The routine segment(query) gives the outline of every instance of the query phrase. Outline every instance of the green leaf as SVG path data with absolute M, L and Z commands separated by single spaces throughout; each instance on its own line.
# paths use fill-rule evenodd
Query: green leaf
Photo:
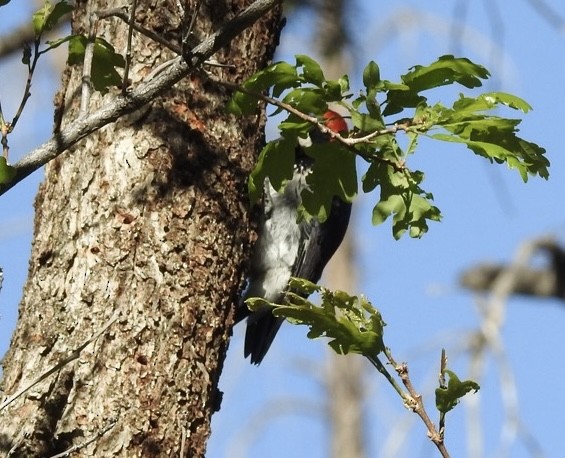
M 38 37 L 44 32 L 52 30 L 58 23 L 63 16 L 69 13 L 73 10 L 73 6 L 69 5 L 66 0 L 59 1 L 53 8 L 51 3 L 47 0 L 42 8 L 35 12 L 32 17 L 32 20 L 36 37 Z
M 351 202 L 357 193 L 357 178 L 355 162 L 355 155 L 336 142 L 330 142 L 323 144 L 315 144 L 305 150 L 306 154 L 314 160 L 312 171 L 307 178 L 308 188 L 302 192 L 302 208 L 301 217 L 314 217 L 321 222 L 326 220 L 332 208 L 333 197 L 337 196 L 346 202 Z
M 381 82 L 380 77 L 380 71 L 378 65 L 374 61 L 370 61 L 368 65 L 365 68 L 363 72 L 363 83 L 366 88 L 368 93 L 373 92 L 371 91 L 376 91 L 379 84 Z
M 488 92 L 490 93 L 485 93 L 475 98 L 467 98 L 461 94 L 460 99 L 453 104 L 453 109 L 459 113 L 468 112 L 473 112 L 491 110 L 501 104 L 514 109 L 520 110 L 526 113 L 532 109 L 528 103 L 519 97 L 507 93 L 497 92 Z
M 406 108 L 412 108 L 427 100 L 420 92 L 438 87 L 457 83 L 469 88 L 474 88 L 482 85 L 482 79 L 487 79 L 489 75 L 488 71 L 482 66 L 475 64 L 466 58 L 457 58 L 451 55 L 446 55 L 441 57 L 435 62 L 427 66 L 415 66 L 406 74 L 401 77 L 403 85 L 408 86 L 407 90 L 403 89 L 399 90 L 390 89 L 387 95 L 386 108 L 382 111 L 385 116 L 401 112 Z
M 36 11 L 32 16 L 32 21 L 36 37 L 41 35 L 45 25 L 46 20 L 48 16 L 51 11 L 51 3 L 47 0 L 43 6 L 43 7 Z
M 324 93 L 318 89 L 313 88 L 299 88 L 291 90 L 284 98 L 283 102 L 290 105 L 304 113 L 323 113 L 327 108 L 327 101 Z
M 350 85 L 349 78 L 347 75 L 343 75 L 338 81 L 339 84 L 341 88 L 342 93 L 348 92 L 350 89 Z
M 374 225 L 383 224 L 391 215 L 393 219 L 392 229 L 394 238 L 399 239 L 408 229 L 410 237 L 421 238 L 428 229 L 427 221 L 440 221 L 441 214 L 438 208 L 432 205 L 433 195 L 422 190 L 419 185 L 424 177 L 423 173 L 418 171 L 412 172 L 407 169 L 400 171 L 395 171 L 391 165 L 378 161 L 373 161 L 363 179 L 363 186 L 365 191 L 372 189 L 376 186 L 380 186 L 380 200 L 374 207 L 372 221 Z
M 263 193 L 265 179 L 269 178 L 271 184 L 276 191 L 280 191 L 287 180 L 292 179 L 295 156 L 295 150 L 297 143 L 296 137 L 292 138 L 284 138 L 267 144 L 260 153 L 257 164 L 251 174 L 248 183 L 248 192 L 252 204 L 258 202 Z
M 11 0 L 0 0 L 0 7 L 3 6 L 7 5 Z
M 482 115 L 467 115 L 455 112 L 437 124 L 447 130 L 448 134 L 438 133 L 430 136 L 434 139 L 451 142 L 463 143 L 476 154 L 499 163 L 505 162 L 511 168 L 517 169 L 524 181 L 528 180 L 528 175 L 538 175 L 543 178 L 547 179 L 549 175 L 548 169 L 550 162 L 545 156 L 546 150 L 534 143 L 525 140 L 516 135 L 517 126 L 521 121 Z
M 302 67 L 304 81 L 315 85 L 321 88 L 325 80 L 325 78 L 322 70 L 319 64 L 313 59 L 306 55 L 296 55 L 296 67 Z
M 6 158 L 0 155 L 0 184 L 5 184 L 11 182 L 14 178 L 16 174 L 16 169 L 8 164 Z
M 41 52 L 45 52 L 49 50 L 54 49 L 58 47 L 62 44 L 66 42 L 68 42 L 74 39 L 76 39 L 76 37 L 80 37 L 80 35 L 69 35 L 58 39 L 45 42 L 49 45 L 48 48 L 44 51 Z
M 448 375 L 449 379 L 447 387 L 440 387 L 435 390 L 436 400 L 436 407 L 440 412 L 445 414 L 454 408 L 459 402 L 460 398 L 461 398 L 471 391 L 477 392 L 481 387 L 475 382 L 470 380 L 462 381 L 461 382 L 455 373 L 449 370 L 444 371 Z
M 422 66 L 418 65 L 413 67 L 410 72 L 401 77 L 403 83 L 409 86 L 412 91 L 418 92 L 441 86 L 449 85 L 456 82 L 468 88 L 480 87 L 482 83 L 481 79 L 487 79 L 490 73 L 482 66 L 474 63 L 466 58 L 457 58 L 451 55 L 444 55 L 435 62 L 427 66 Z
M 104 94 L 108 92 L 108 88 L 112 86 L 117 86 L 121 84 L 122 78 L 115 68 L 122 68 L 126 65 L 122 56 L 116 53 L 112 45 L 102 38 L 96 38 L 94 44 L 94 50 L 93 55 L 91 81 L 95 90 Z M 69 64 L 82 64 L 84 60 L 85 49 L 88 41 L 87 37 L 80 35 L 76 35 L 69 38 Z
M 285 62 L 276 62 L 250 77 L 243 85 L 244 88 L 258 94 L 262 93 L 272 87 L 273 96 L 278 97 L 285 90 L 299 86 L 302 80 L 295 67 Z M 232 113 L 240 115 L 249 115 L 255 113 L 258 102 L 258 98 L 250 94 L 240 92 L 236 92 L 229 103 L 228 108 Z
M 323 87 L 328 98 L 327 102 L 334 101 L 340 101 L 345 98 L 344 94 L 349 91 L 349 82 L 347 76 L 344 76 L 338 80 L 327 80 L 323 86 Z
M 293 278 L 290 283 L 291 291 L 286 297 L 287 305 L 275 305 L 273 312 L 274 316 L 283 317 L 292 323 L 309 326 L 308 337 L 312 339 L 322 337 L 326 337 L 330 339 L 329 345 L 339 354 L 357 353 L 374 357 L 384 350 L 383 334 L 385 325 L 379 312 L 363 296 L 351 296 L 341 291 L 333 291 L 317 286 L 306 280 Z M 322 304 L 318 307 L 302 297 L 308 295 L 315 291 L 321 292 Z
M 381 117 L 376 118 L 368 114 L 360 113 L 356 110 L 351 112 L 351 119 L 353 126 L 357 128 L 361 135 L 371 133 L 385 128 L 385 124 Z

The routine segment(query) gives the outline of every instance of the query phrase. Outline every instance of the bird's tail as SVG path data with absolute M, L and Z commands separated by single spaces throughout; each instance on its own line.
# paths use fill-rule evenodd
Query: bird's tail
M 266 307 L 263 309 L 259 310 L 248 317 L 247 322 L 244 350 L 245 357 L 250 356 L 250 363 L 259 365 L 268 351 L 284 319 L 273 316 L 271 307 Z

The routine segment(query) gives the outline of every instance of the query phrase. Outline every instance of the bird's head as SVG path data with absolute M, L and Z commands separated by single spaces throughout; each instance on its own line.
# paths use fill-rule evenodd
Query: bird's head
M 344 118 L 338 113 L 332 110 L 327 110 L 322 117 L 323 119 L 322 124 L 332 131 L 339 134 L 343 134 L 348 132 L 348 128 Z M 328 134 L 323 133 L 318 127 L 314 127 L 306 138 L 299 138 L 299 142 L 300 146 L 307 148 L 315 144 L 320 144 L 331 140 Z
M 334 132 L 339 134 L 343 133 L 347 133 L 348 129 L 347 125 L 344 118 L 338 113 L 332 110 L 327 110 L 323 116 L 325 126 Z

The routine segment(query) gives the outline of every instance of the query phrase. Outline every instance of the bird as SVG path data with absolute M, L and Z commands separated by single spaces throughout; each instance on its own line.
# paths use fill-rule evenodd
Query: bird
M 245 358 L 249 357 L 252 364 L 259 365 L 267 353 L 284 319 L 273 315 L 272 308 L 266 305 L 251 313 L 244 302 L 247 298 L 260 297 L 271 303 L 281 303 L 288 288 L 288 283 L 291 277 L 303 278 L 315 283 L 319 280 L 326 265 L 342 242 L 349 223 L 351 212 L 351 204 L 334 195 L 332 201 L 331 209 L 325 222 L 319 222 L 316 218 L 297 220 L 297 211 L 302 202 L 301 194 L 308 186 L 306 178 L 312 170 L 314 160 L 306 155 L 303 145 L 332 141 L 328 135 L 323 135 L 320 129 L 314 128 L 306 141 L 302 140 L 296 148 L 294 170 L 292 179 L 288 181 L 280 192 L 275 191 L 267 178 L 264 185 L 263 205 L 258 228 L 258 237 L 253 250 L 248 275 L 248 283 L 236 312 L 235 321 L 239 322 L 246 318 L 246 331 L 244 349 Z M 333 110 L 328 110 L 323 115 L 323 123 L 329 129 L 339 134 L 347 132 L 347 125 L 343 117 Z

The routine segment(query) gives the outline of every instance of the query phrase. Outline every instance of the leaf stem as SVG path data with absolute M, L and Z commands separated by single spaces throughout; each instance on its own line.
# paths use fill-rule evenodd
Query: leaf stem
M 376 357 L 365 355 L 366 357 L 371 363 L 387 380 L 393 387 L 398 394 L 400 395 L 404 402 L 404 404 L 408 406 L 409 400 L 407 395 L 401 387 L 387 370 L 383 363 L 382 363 L 378 357 Z
M 398 375 L 402 381 L 409 394 L 409 403 L 405 403 L 406 407 L 409 408 L 421 418 L 428 430 L 428 436 L 444 458 L 449 458 L 449 453 L 445 447 L 443 435 L 438 431 L 426 411 L 423 402 L 422 397 L 415 389 L 409 376 L 408 367 L 406 363 L 397 364 L 388 348 L 385 348 L 385 355 L 390 363 L 395 369 Z
M 126 52 L 124 74 L 122 84 L 122 95 L 126 94 L 128 86 L 128 80 L 132 57 L 131 49 L 134 26 L 136 9 L 137 5 L 137 0 L 133 0 L 131 6 L 130 16 L 128 22 L 128 32 Z
M 34 44 L 33 59 L 31 65 L 28 62 L 28 75 L 25 86 L 23 96 L 17 111 L 11 123 L 9 123 L 7 133 L 11 133 L 14 129 L 24 109 L 28 99 L 31 95 L 31 88 L 33 75 L 39 58 L 41 54 L 39 49 L 41 37 L 40 35 L 34 39 Z

